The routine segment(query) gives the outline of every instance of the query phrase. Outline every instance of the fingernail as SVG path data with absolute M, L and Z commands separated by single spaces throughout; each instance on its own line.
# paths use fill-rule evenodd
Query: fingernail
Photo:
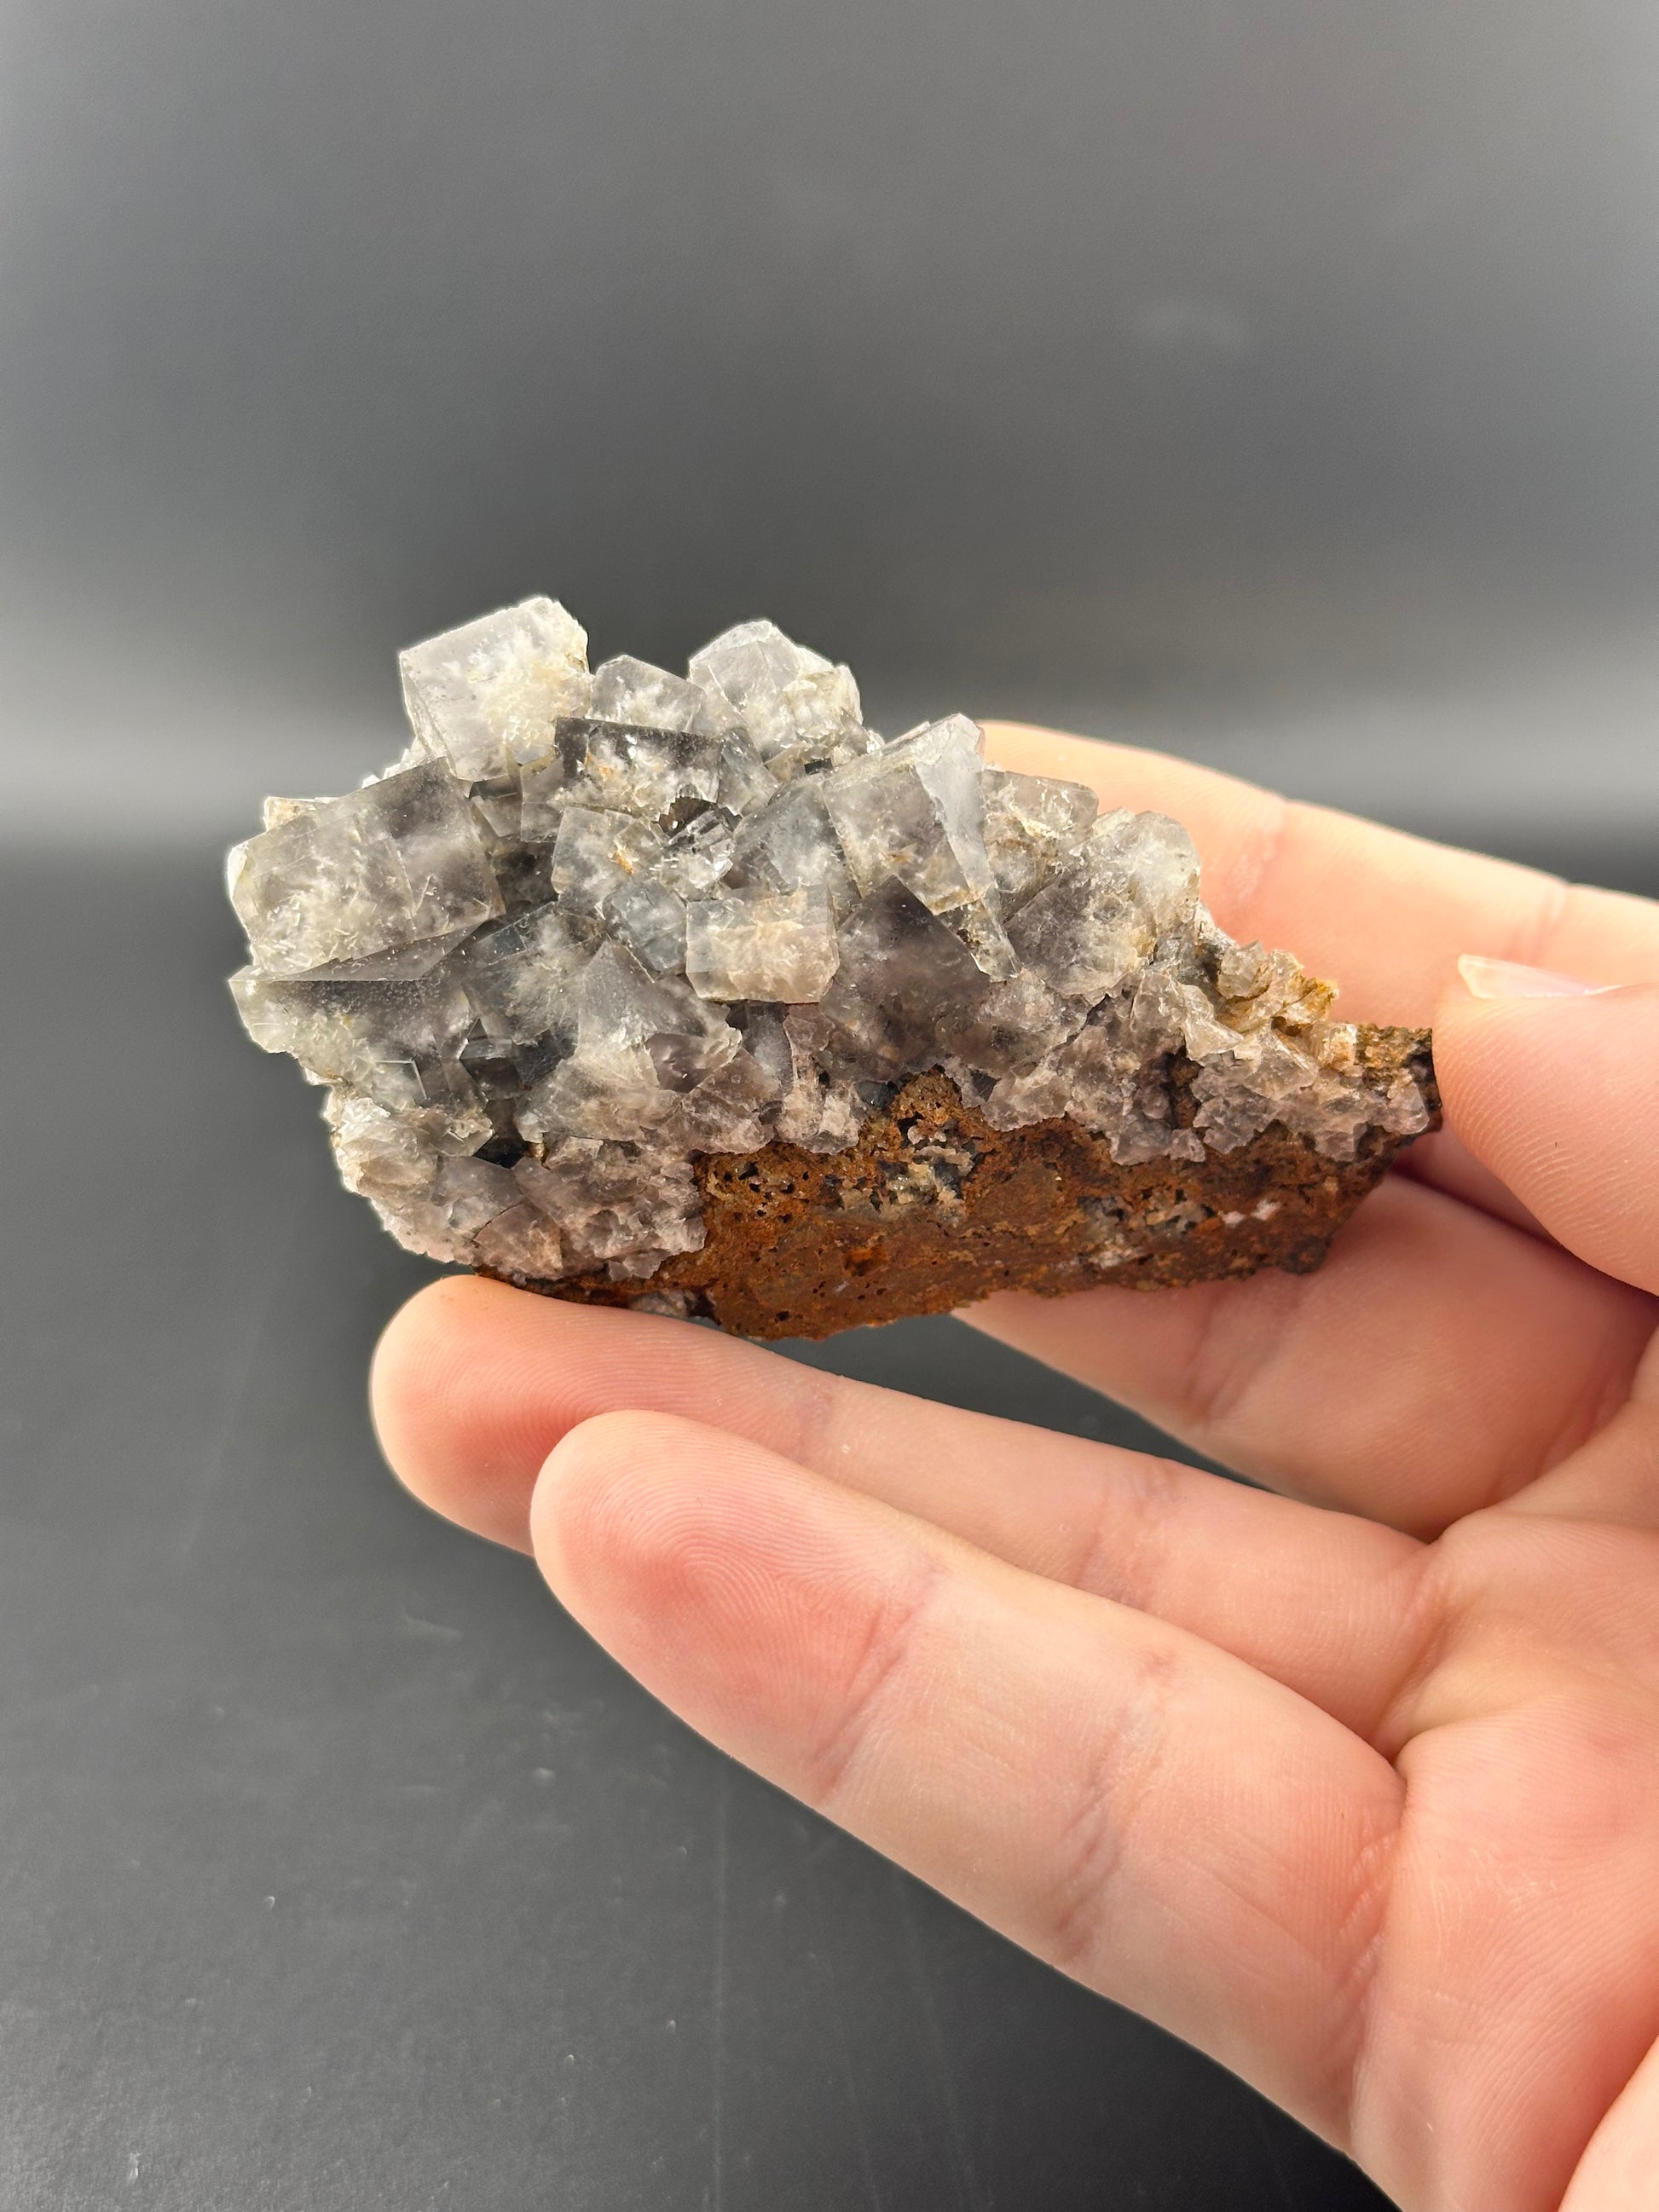
M 1456 967 L 1472 995 L 1485 1000 L 1583 996 L 1596 994 L 1616 987 L 1597 985 L 1539 968 L 1467 953 L 1459 957 Z

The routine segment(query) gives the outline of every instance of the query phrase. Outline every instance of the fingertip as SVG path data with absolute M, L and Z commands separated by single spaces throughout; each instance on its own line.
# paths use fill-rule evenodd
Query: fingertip
M 672 1432 L 690 1429 L 693 1424 L 633 1411 L 606 1411 L 580 1421 L 560 1437 L 538 1471 L 530 1498 L 527 1520 L 528 1543 L 548 1583 L 567 1603 L 574 1603 L 583 1566 L 616 1550 L 639 1500 L 629 1493 L 629 1477 L 653 1466 L 659 1449 L 686 1449 L 688 1440 Z
M 383 1405 L 394 1418 L 404 1398 L 418 1395 L 434 1358 L 442 1358 L 458 1338 L 489 1323 L 505 1304 L 514 1305 L 527 1295 L 494 1280 L 469 1274 L 445 1275 L 423 1287 L 395 1312 L 383 1330 L 372 1357 L 370 1381 L 371 1400 L 378 1424 Z
M 1659 984 L 1635 984 L 1571 994 L 1478 996 L 1459 981 L 1443 994 L 1434 1030 L 1435 1063 L 1449 1126 L 1481 1163 L 1500 1178 L 1563 1245 L 1602 1271 L 1649 1291 L 1659 1290 L 1659 1182 L 1653 1167 L 1659 1137 Z
M 611 1412 L 579 1424 L 549 1455 L 537 1483 L 530 1518 L 536 1560 L 554 1594 L 580 1624 L 653 1693 L 720 1745 L 805 1795 L 814 1766 L 811 1747 L 828 1736 L 884 1621 L 909 1616 L 917 1589 L 932 1575 L 931 1556 L 902 1515 L 839 1486 L 759 1443 L 672 1415 Z
M 827 1379 L 755 1346 L 670 1319 L 539 1297 L 484 1279 L 457 1277 L 430 1285 L 391 1322 L 375 1358 L 371 1400 L 386 1457 L 411 1492 L 444 1516 L 491 1540 L 528 1549 L 530 1500 L 544 1461 L 567 1431 L 602 1413 L 653 1411 L 773 1440 L 786 1454 L 823 1418 Z
M 416 1294 L 387 1322 L 372 1357 L 369 1382 L 370 1414 L 383 1455 L 403 1486 L 434 1512 L 489 1539 L 518 1549 L 528 1547 L 525 1511 L 528 1486 L 513 1455 L 504 1455 L 477 1419 L 477 1377 L 499 1346 L 504 1324 L 530 1295 L 483 1278 L 459 1275 L 441 1278 Z

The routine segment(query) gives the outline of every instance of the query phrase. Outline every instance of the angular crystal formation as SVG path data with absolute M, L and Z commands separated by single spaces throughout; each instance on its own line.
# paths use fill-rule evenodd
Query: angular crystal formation
M 426 641 L 399 655 L 404 704 L 418 748 L 467 783 L 509 769 L 513 762 L 542 750 L 556 716 L 584 712 L 589 694 L 586 634 L 561 605 L 545 598 L 534 598 Z
M 791 641 L 775 624 L 764 620 L 738 625 L 712 641 L 689 663 L 689 676 L 716 708 L 744 730 L 763 758 L 784 773 L 797 773 L 811 763 L 855 758 L 869 749 L 872 734 L 861 728 L 860 696 L 849 670 Z
M 439 951 L 504 910 L 501 896 L 465 793 L 441 767 L 430 764 L 397 773 L 340 799 L 319 802 L 234 848 L 229 868 L 230 895 L 261 974 L 283 979 L 353 972 L 362 979 L 401 972 L 383 958 L 442 940 Z
M 249 1035 L 330 1088 L 325 1112 L 343 1178 L 411 1249 L 525 1281 L 604 1273 L 667 1311 L 675 1295 L 648 1287 L 665 1260 L 702 1247 L 697 1158 L 788 1144 L 825 1155 L 854 1146 L 872 1106 L 910 1078 L 940 1068 L 994 1129 L 1066 1117 L 1104 1140 L 1123 1164 L 1231 1154 L 1276 1125 L 1340 1163 L 1375 1129 L 1401 1138 L 1426 1126 L 1425 1097 L 1409 1073 L 1374 1073 L 1358 1037 L 1291 956 L 1229 939 L 1200 904 L 1197 853 L 1180 826 L 1158 815 L 1097 811 L 1091 788 L 987 766 L 977 726 L 956 715 L 885 743 L 866 726 L 851 674 L 762 622 L 739 625 L 693 656 L 684 677 L 624 656 L 587 672 L 585 635 L 560 605 L 538 598 L 428 641 L 401 656 L 414 750 L 382 777 L 342 798 L 268 800 L 264 830 L 231 854 L 230 889 L 252 957 L 231 985 Z M 949 1202 L 949 1165 L 928 1158 L 916 1187 Z
M 866 895 L 890 878 L 898 880 L 935 915 L 983 901 L 994 884 L 983 837 L 984 799 L 981 783 L 982 738 L 975 725 L 959 714 L 900 738 L 875 754 L 824 779 L 819 789 L 855 884 Z
M 820 1000 L 839 962 L 836 932 L 828 898 L 818 892 L 799 890 L 774 896 L 736 896 L 696 902 L 685 909 L 685 974 L 698 995 L 707 1000 L 811 1003 Z

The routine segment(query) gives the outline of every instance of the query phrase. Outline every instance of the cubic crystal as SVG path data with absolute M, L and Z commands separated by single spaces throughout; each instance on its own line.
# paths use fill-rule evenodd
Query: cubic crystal
M 408 769 L 336 799 L 324 801 L 247 841 L 231 856 L 230 895 L 261 974 L 270 977 L 320 976 L 348 968 L 369 981 L 368 961 L 438 939 L 452 940 L 503 912 L 503 902 L 466 797 L 441 768 L 431 765 Z
M 705 1000 L 803 1003 L 818 1000 L 836 970 L 839 957 L 835 924 L 828 900 L 822 893 L 802 890 L 770 896 L 732 896 L 693 902 L 685 911 L 685 973 L 695 991 Z
M 329 1088 L 325 1113 L 343 1177 L 410 1249 L 527 1282 L 598 1274 L 659 1311 L 685 1310 L 656 1271 L 704 1243 L 699 1161 L 790 1145 L 822 1155 L 848 1150 L 893 1084 L 948 1079 L 995 1130 L 1065 1118 L 1093 1133 L 1123 1164 L 1225 1158 L 1277 1127 L 1334 1162 L 1352 1159 L 1370 1131 L 1405 1138 L 1427 1125 L 1424 1093 L 1395 1058 L 1383 1072 L 1291 954 L 1234 943 L 1200 904 L 1198 856 L 1185 830 L 1158 814 L 1097 811 L 1089 787 L 988 767 L 976 726 L 956 715 L 885 743 L 866 726 L 851 674 L 763 622 L 741 624 L 694 655 L 684 677 L 624 655 L 587 674 L 585 634 L 556 602 L 536 598 L 413 647 L 400 660 L 415 744 L 385 775 L 341 798 L 268 800 L 264 829 L 230 856 L 230 890 L 252 955 L 231 987 L 250 1036 Z M 902 1165 L 891 1202 L 954 1206 L 960 1165 L 937 1146 Z M 1110 1270 L 1132 1254 L 1121 1212 L 1103 1198 L 1087 1264 Z
M 535 598 L 425 641 L 399 655 L 404 702 L 417 745 L 466 783 L 507 769 L 514 759 L 543 750 L 556 716 L 583 712 L 588 696 L 585 633 L 560 605 L 544 598 Z

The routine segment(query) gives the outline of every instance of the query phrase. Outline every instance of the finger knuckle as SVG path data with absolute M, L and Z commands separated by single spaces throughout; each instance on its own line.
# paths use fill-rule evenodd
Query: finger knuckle
M 944 1571 L 937 1562 L 927 1561 L 904 1586 L 882 1594 L 872 1601 L 867 1628 L 847 1674 L 844 1687 L 836 1701 L 832 1724 L 813 1749 L 808 1763 L 808 1798 L 817 1809 L 830 1815 L 847 1799 L 890 1697 L 900 1689 L 913 1659 Z
M 1168 1712 L 1181 1666 L 1172 1652 L 1155 1650 L 1142 1656 L 1134 1687 L 1114 1709 L 1111 1723 L 1079 1768 L 1069 1809 L 1050 1841 L 1048 1869 L 1035 1898 L 1035 1947 L 1061 1971 L 1084 1978 L 1107 1942 L 1109 1925 L 1126 1855 L 1139 1812 L 1156 1791 L 1168 1735 Z

